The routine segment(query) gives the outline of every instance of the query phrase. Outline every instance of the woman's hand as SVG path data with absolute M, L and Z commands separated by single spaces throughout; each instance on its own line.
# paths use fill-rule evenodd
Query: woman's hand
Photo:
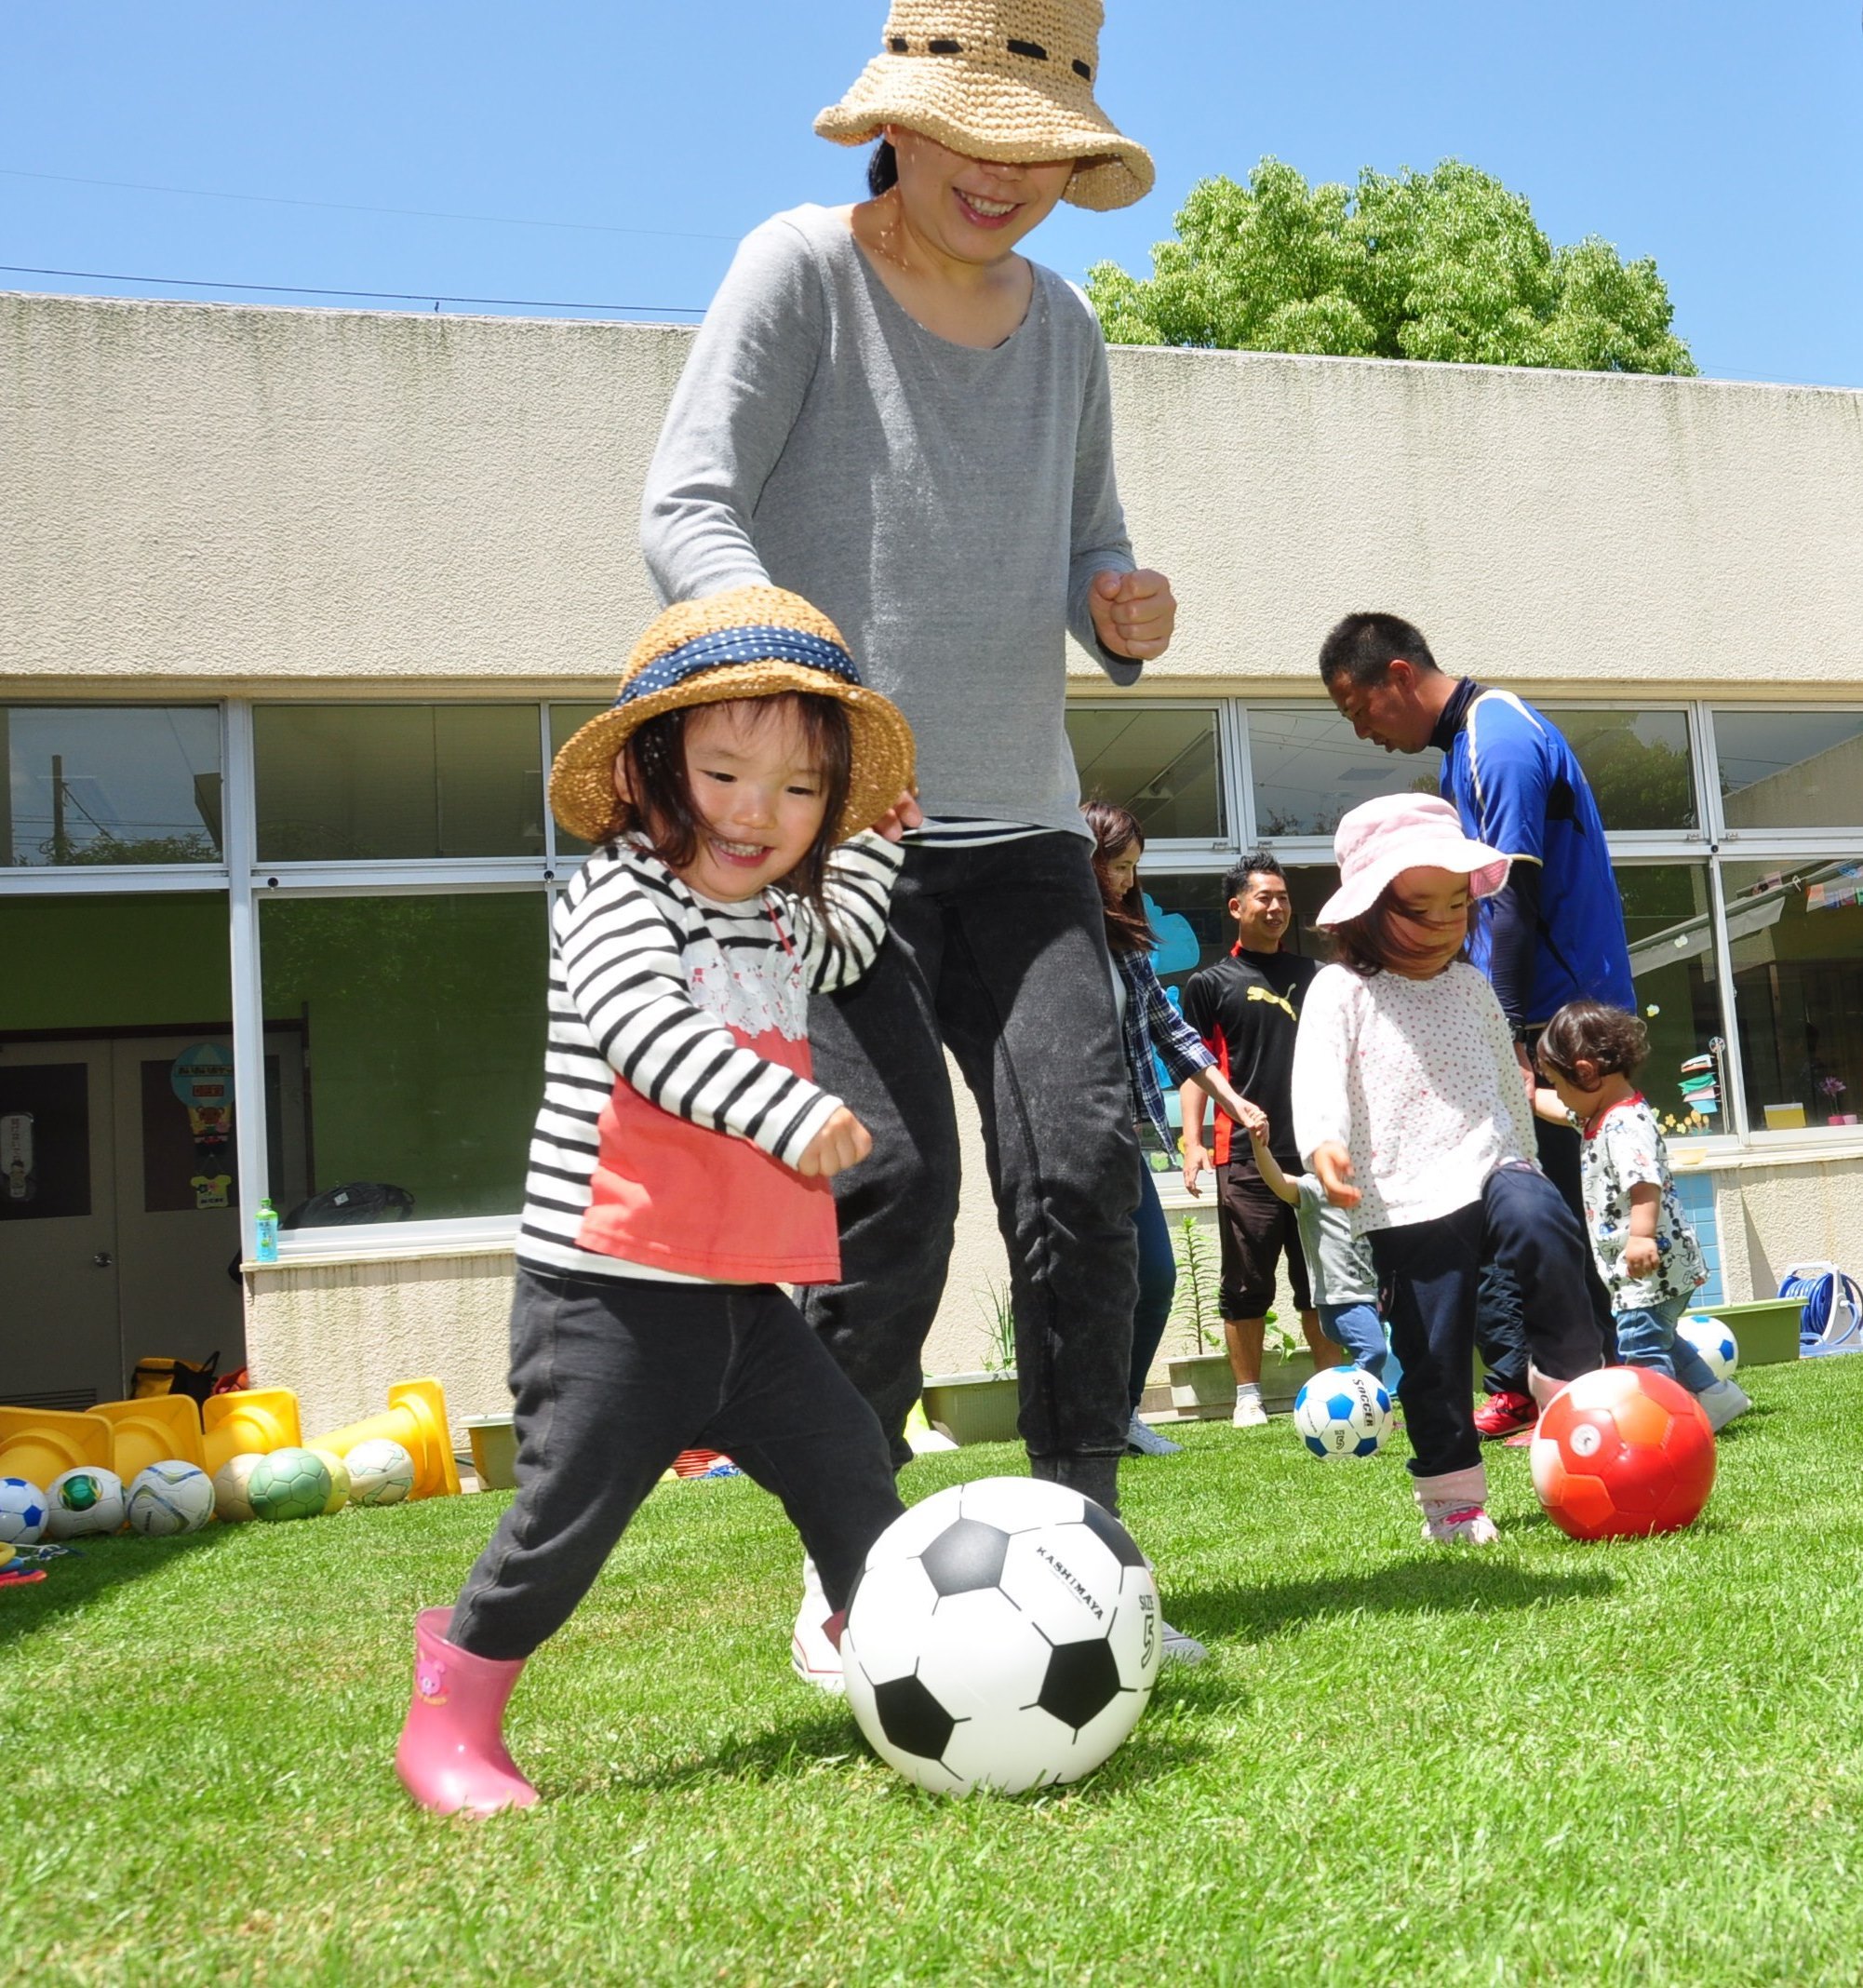
M 873 830 L 891 842 L 899 843 L 905 831 L 921 826 L 924 820 L 923 811 L 911 792 L 903 793 L 891 809 L 872 825 Z
M 1163 654 L 1173 633 L 1176 604 L 1168 578 L 1153 570 L 1141 570 L 1123 573 L 1102 571 L 1092 581 L 1089 604 L 1096 635 L 1104 647 L 1116 655 L 1143 662 Z
M 849 1108 L 840 1106 L 811 1140 L 797 1163 L 796 1170 L 803 1178 L 830 1177 L 864 1159 L 872 1149 L 872 1137 L 866 1128 Z
M 1361 1190 L 1350 1184 L 1355 1173 L 1346 1146 L 1335 1142 L 1328 1142 L 1315 1148 L 1310 1157 L 1312 1169 L 1332 1205 L 1344 1209 L 1356 1208 L 1361 1198 Z

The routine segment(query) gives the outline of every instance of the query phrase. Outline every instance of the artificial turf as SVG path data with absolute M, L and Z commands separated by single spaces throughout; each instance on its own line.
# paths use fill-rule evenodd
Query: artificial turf
M 670 1484 L 653 1496 L 583 1610 L 529 1670 L 514 1703 L 513 1748 L 546 1797 L 536 1810 L 475 1824 L 413 1811 L 388 1766 L 409 1686 L 411 1611 L 450 1596 L 504 1500 L 494 1493 L 286 1525 L 218 1526 L 186 1540 L 92 1542 L 35 1586 L 0 1589 L 0 1981 L 30 1984 L 265 1983 L 1032 1981 L 1757 1983 L 1863 1979 L 1863 1357 L 1743 1374 L 1757 1410 L 1723 1435 L 1714 1498 L 1693 1530 L 1663 1539 L 1588 1547 L 1566 1540 L 1537 1511 L 1523 1452 L 1489 1450 L 1498 1548 L 1425 1550 L 1397 1457 L 1322 1467 L 1300 1451 L 1283 1417 L 1263 1431 L 1192 1429 L 1184 1457 L 1127 1465 L 1124 1516 L 1159 1565 L 1168 1616 L 1213 1646 L 1206 1665 L 1167 1672 L 1133 1737 L 1094 1778 L 1064 1792 L 952 1802 L 917 1793 L 866 1752 L 845 1708 L 792 1681 L 785 1659 L 798 1556 L 777 1506 L 742 1480 Z M 986 1447 L 914 1463 L 906 1496 L 1019 1466 L 1012 1450 Z

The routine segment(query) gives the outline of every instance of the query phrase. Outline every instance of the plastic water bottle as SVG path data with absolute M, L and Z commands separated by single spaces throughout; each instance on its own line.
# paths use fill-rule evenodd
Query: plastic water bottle
M 261 1263 L 273 1263 L 278 1261 L 278 1214 L 268 1196 L 261 1201 L 255 1222 L 255 1260 Z

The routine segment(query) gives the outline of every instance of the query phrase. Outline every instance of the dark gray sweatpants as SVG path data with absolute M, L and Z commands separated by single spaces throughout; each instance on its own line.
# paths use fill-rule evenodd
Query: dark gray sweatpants
M 527 1657 L 565 1622 L 594 1582 L 636 1511 L 680 1451 L 698 1446 L 725 1452 L 757 1483 L 778 1497 L 817 1565 L 830 1605 L 841 1606 L 875 1538 L 904 1511 L 878 1421 L 787 1296 L 775 1287 L 584 1279 L 519 1268 L 510 1328 L 518 1491 L 459 1593 L 448 1638 L 472 1654 L 497 1660 Z

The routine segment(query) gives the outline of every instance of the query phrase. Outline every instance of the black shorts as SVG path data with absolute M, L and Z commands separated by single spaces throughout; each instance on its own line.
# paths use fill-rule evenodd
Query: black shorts
M 1263 1317 L 1271 1305 L 1277 1289 L 1277 1268 L 1284 1253 L 1295 1310 L 1312 1309 L 1309 1276 L 1299 1239 L 1295 1209 L 1277 1197 L 1250 1164 L 1228 1162 L 1216 1168 L 1222 1315 L 1226 1320 L 1240 1321 Z

